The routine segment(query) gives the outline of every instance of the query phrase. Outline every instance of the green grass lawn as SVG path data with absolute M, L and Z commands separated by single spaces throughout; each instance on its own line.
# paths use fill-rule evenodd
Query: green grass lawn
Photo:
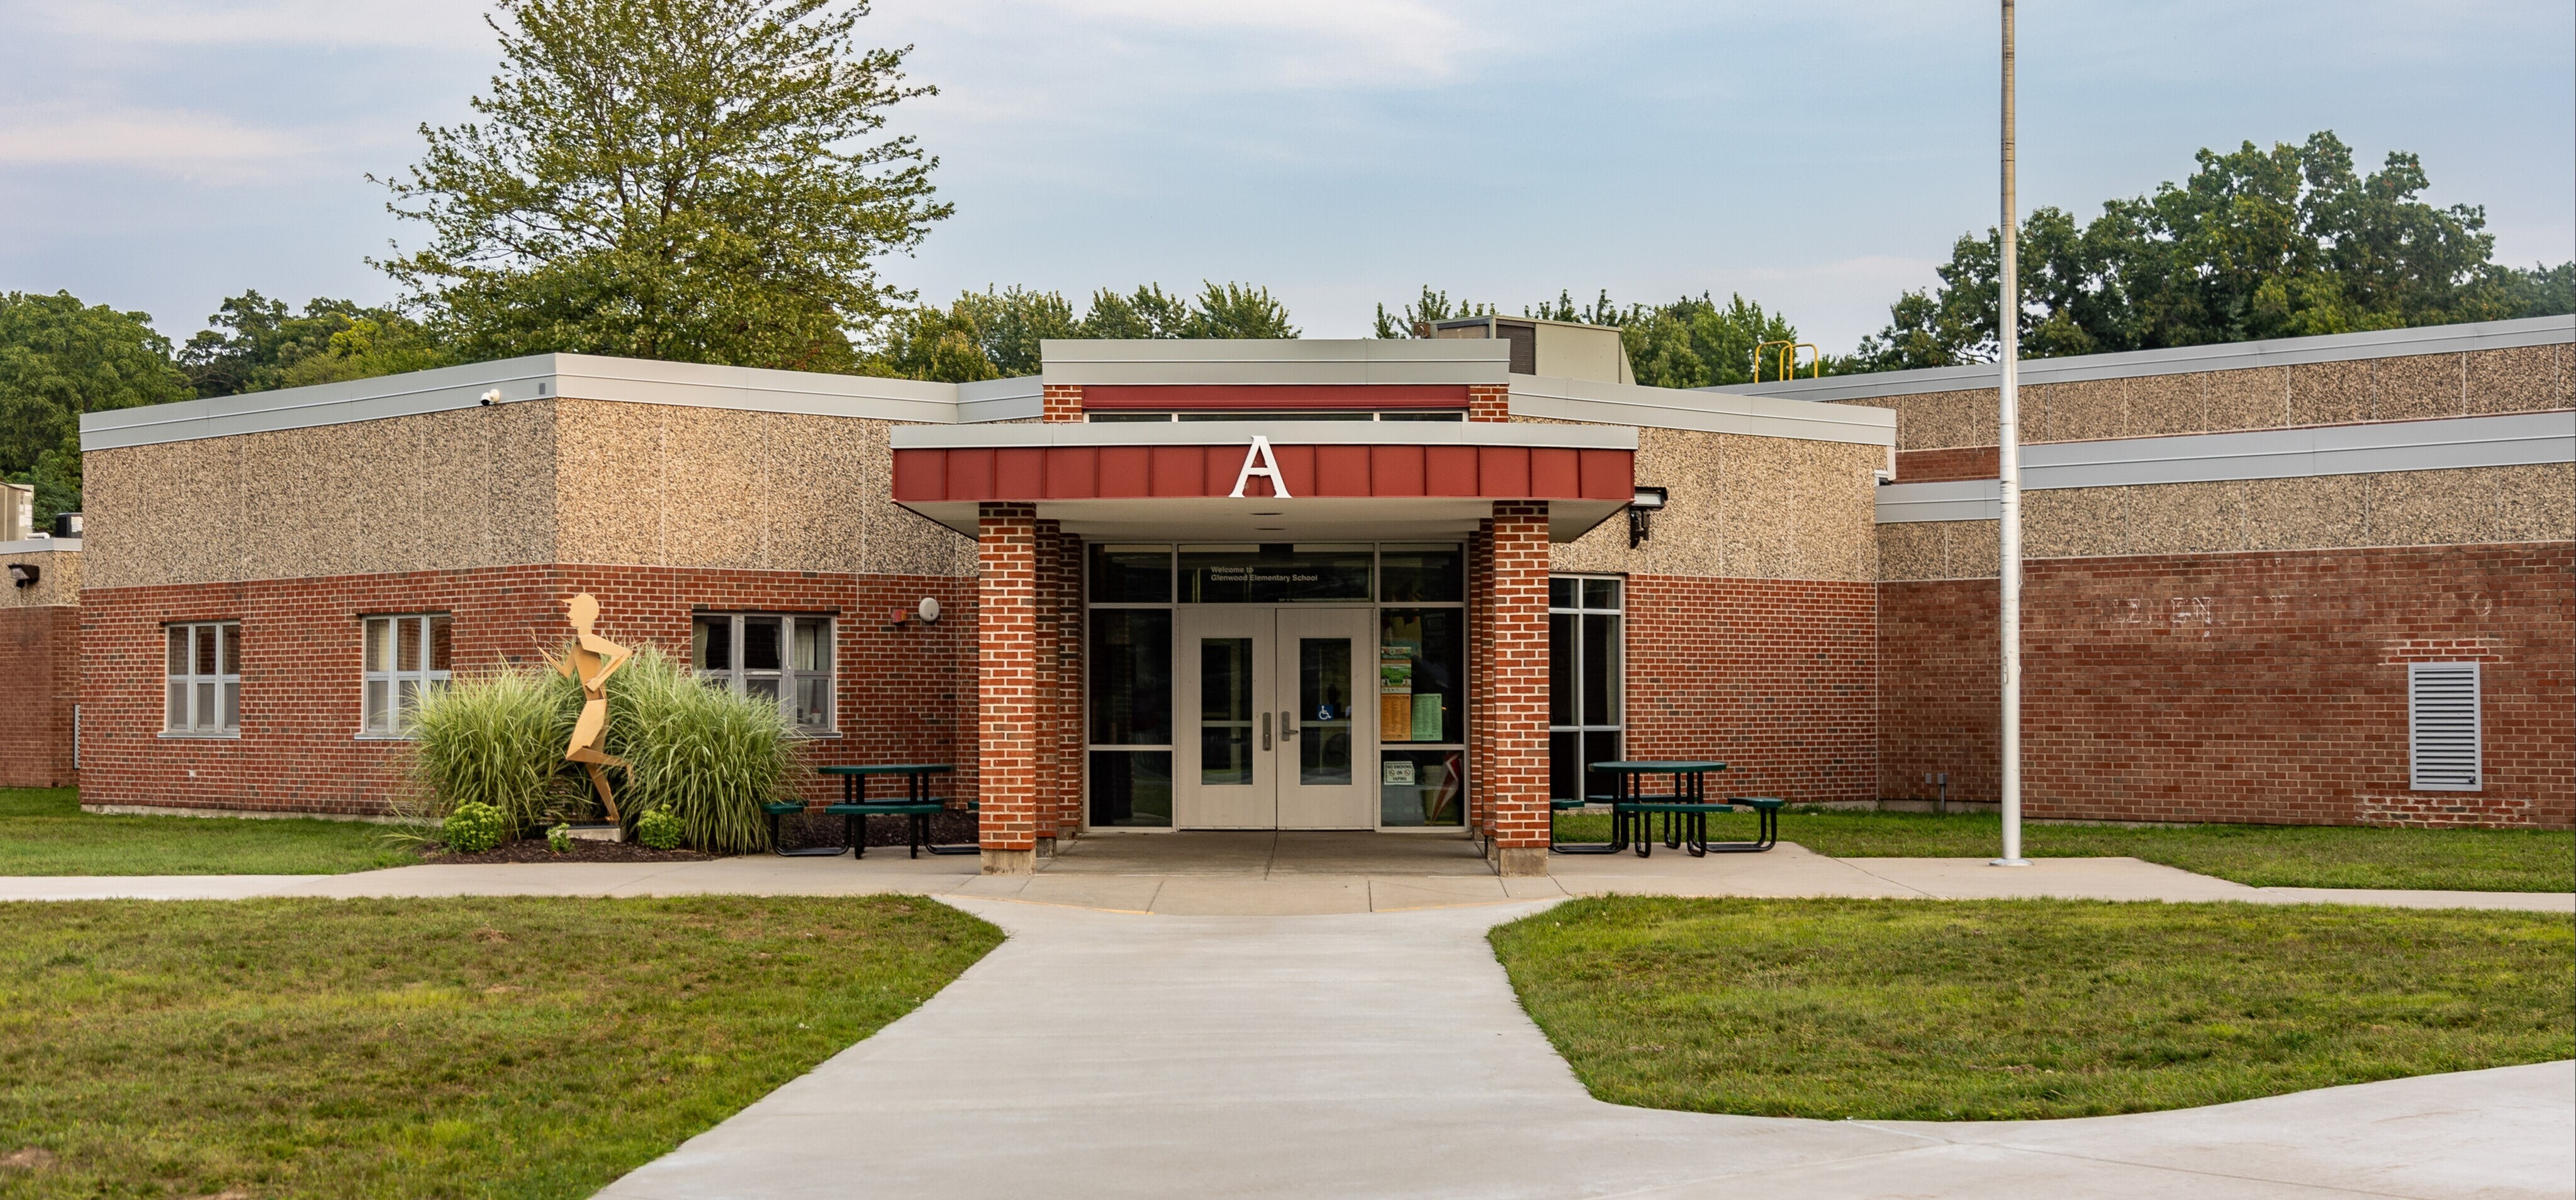
M 300 874 L 343 873 L 419 862 L 418 854 L 387 842 L 382 824 L 311 819 L 259 819 L 97 815 L 80 812 L 75 789 L 0 789 L 0 875 Z
M 2563 892 L 2576 890 L 2576 832 L 2469 829 L 2443 830 L 2257 825 L 2177 825 L 2141 827 L 2025 823 L 2023 849 L 2028 857 L 2128 856 L 2256 886 Z M 1781 839 L 1833 857 L 1993 857 L 2000 849 L 2000 819 L 1992 815 L 1937 815 L 1897 812 L 1792 810 L 1781 815 Z M 1606 813 L 1558 816 L 1557 835 L 1563 841 L 1607 841 L 1609 820 Z M 1750 813 L 1711 818 L 1711 839 L 1750 840 L 1755 830 Z
M 2020 901 L 1717 900 L 1607 898 L 1578 900 L 1496 929 L 1490 937 L 1524 1005 L 1598 1099 L 1637 1106 L 1762 1115 L 1870 1119 L 2054 1118 L 2188 1107 L 2405 1076 L 2565 1059 L 2576 1053 L 2576 930 L 2565 915 L 2340 907 Z
M 257 1197 L 583 1197 L 911 1010 L 1002 940 L 996 928 L 919 897 L 20 903 L 0 911 L 0 1160 L 27 1148 L 50 1153 L 49 1166 L 0 1171 L 0 1197 L 186 1197 L 228 1192 Z

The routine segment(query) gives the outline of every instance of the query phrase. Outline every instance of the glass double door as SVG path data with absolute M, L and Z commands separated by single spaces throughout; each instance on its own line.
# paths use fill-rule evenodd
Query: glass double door
M 1179 751 L 1175 823 L 1186 829 L 1369 829 L 1375 827 L 1376 712 L 1373 610 L 1300 606 L 1205 605 L 1179 607 Z

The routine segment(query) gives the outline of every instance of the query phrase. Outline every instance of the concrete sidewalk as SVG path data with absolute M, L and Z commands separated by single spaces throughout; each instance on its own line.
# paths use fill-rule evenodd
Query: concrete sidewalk
M 1835 1122 L 1720 1116 L 1618 1107 L 1592 1100 L 1520 1008 L 1482 932 L 1540 905 L 1292 918 L 1156 918 L 957 897 L 952 902 L 1002 924 L 1011 938 L 923 1007 L 601 1193 L 611 1200 L 829 1196 L 2014 1197 L 2566 1197 L 2576 1174 L 2576 1064 L 2560 1063 L 2370 1084 L 2195 1110 L 2067 1121 L 1960 1124 Z
M 668 864 L 427 865 L 332 876 L 133 876 L 0 878 L 0 901 L 106 898 L 235 899 L 265 896 L 366 897 L 485 895 L 635 896 L 713 894 L 840 895 L 894 892 L 997 899 L 1179 916 L 1292 915 L 1379 912 L 1606 894 L 1775 897 L 2016 898 L 2319 903 L 2576 912 L 2576 894 L 2255 888 L 2131 858 L 2043 858 L 2024 868 L 1995 868 L 1978 859 L 1833 859 L 1786 842 L 1768 853 L 1693 857 L 1660 848 L 1646 860 L 1632 854 L 1552 857 L 1549 878 L 1498 878 L 1466 839 L 1454 836 L 1318 833 L 1099 835 L 1073 844 L 1031 876 L 981 876 L 975 856 L 906 858 L 901 851 L 878 848 L 865 859 L 753 856 Z

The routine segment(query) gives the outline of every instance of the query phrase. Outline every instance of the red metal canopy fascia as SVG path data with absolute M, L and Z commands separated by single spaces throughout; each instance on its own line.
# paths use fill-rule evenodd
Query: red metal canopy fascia
M 1465 409 L 1470 404 L 1467 385 L 1429 384 L 1295 385 L 1252 384 L 1248 385 L 1090 385 L 1083 387 L 1082 406 L 1087 410 L 1244 411 Z
M 1247 454 L 1243 446 L 1061 446 L 896 449 L 893 453 L 893 498 L 900 503 L 1224 497 L 1231 495 Z M 1291 497 L 1376 497 L 1599 500 L 1625 503 L 1633 497 L 1633 450 L 1554 447 L 1424 445 L 1284 445 L 1273 448 Z M 1269 495 L 1266 479 L 1254 478 L 1246 495 Z

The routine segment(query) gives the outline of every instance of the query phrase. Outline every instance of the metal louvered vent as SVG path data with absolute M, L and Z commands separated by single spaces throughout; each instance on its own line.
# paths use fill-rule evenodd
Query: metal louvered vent
M 2481 739 L 2479 663 L 2409 663 L 2410 789 L 2421 791 L 2473 791 L 2481 789 Z

